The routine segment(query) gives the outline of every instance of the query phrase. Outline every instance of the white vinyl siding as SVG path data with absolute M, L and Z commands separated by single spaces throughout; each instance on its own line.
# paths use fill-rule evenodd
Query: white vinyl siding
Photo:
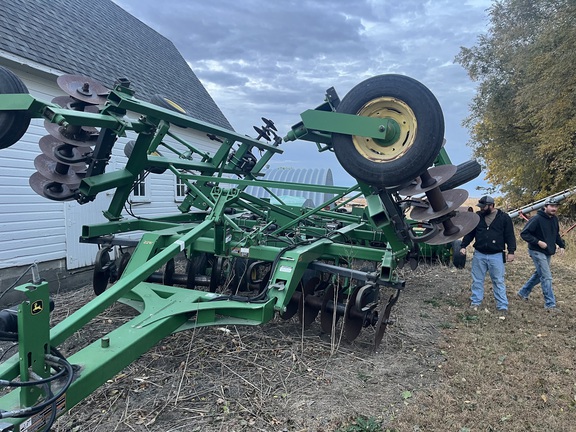
M 28 131 L 20 141 L 9 148 L 0 150 L 0 269 L 28 264 L 67 258 L 67 269 L 72 269 L 92 264 L 96 252 L 95 245 L 79 244 L 78 240 L 82 225 L 86 224 L 107 222 L 101 212 L 107 209 L 113 190 L 99 194 L 96 201 L 81 206 L 75 202 L 59 202 L 49 200 L 36 194 L 29 186 L 29 178 L 36 171 L 33 161 L 41 152 L 38 146 L 39 139 L 49 133 L 43 127 L 44 120 L 34 119 Z M 146 202 L 140 202 L 132 206 L 132 210 L 137 216 L 148 217 L 177 213 L 178 204 L 175 200 L 175 181 L 172 172 L 168 171 L 163 175 L 149 173 L 146 180 Z M 13 70 L 25 83 L 32 95 L 46 101 L 50 101 L 56 96 L 65 95 L 54 82 L 31 74 Z M 178 134 L 203 151 L 214 153 L 220 143 L 209 140 L 204 134 L 186 129 L 175 128 Z M 114 148 L 107 172 L 125 165 L 127 159 L 123 152 L 123 144 L 136 136 L 120 138 Z M 167 143 L 181 150 L 181 145 L 168 137 Z M 158 148 L 167 156 L 171 153 L 165 149 Z
M 63 203 L 49 200 L 34 193 L 29 184 L 29 178 L 35 171 L 34 160 L 41 152 L 38 146 L 39 139 L 48 133 L 44 127 L 44 121 L 40 119 L 33 119 L 27 132 L 19 142 L 6 149 L 0 150 L 0 268 L 4 268 L 60 259 L 66 257 L 66 238 Z M 56 95 L 63 94 L 56 86 L 30 74 L 17 72 L 33 96 L 50 100 Z

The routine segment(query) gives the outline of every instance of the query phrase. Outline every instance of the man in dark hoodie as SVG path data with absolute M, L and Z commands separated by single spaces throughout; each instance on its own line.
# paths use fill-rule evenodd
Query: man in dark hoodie
M 464 236 L 461 245 L 461 253 L 465 255 L 467 246 L 475 239 L 471 273 L 472 277 L 471 296 L 471 307 L 476 309 L 480 306 L 484 296 L 484 282 L 487 272 L 490 276 L 497 309 L 504 316 L 508 311 L 508 302 L 504 277 L 505 273 L 504 261 L 513 261 L 516 248 L 516 242 L 513 225 L 510 217 L 507 213 L 495 208 L 494 199 L 490 196 L 483 196 L 476 205 L 481 209 L 477 213 L 480 217 L 480 221 L 474 230 Z M 504 251 L 507 246 L 507 259 Z
M 552 276 L 550 268 L 551 257 L 555 254 L 557 245 L 559 248 L 559 253 L 564 254 L 565 241 L 560 237 L 559 230 L 559 224 L 556 215 L 558 208 L 559 202 L 552 198 L 546 201 L 543 208 L 538 211 L 536 215 L 529 220 L 521 232 L 521 236 L 528 244 L 529 254 L 532 259 L 535 266 L 535 271 L 529 279 L 518 292 L 517 295 L 523 299 L 527 300 L 533 288 L 540 282 L 545 302 L 545 308 L 550 310 L 556 308 L 556 301 L 552 286 Z

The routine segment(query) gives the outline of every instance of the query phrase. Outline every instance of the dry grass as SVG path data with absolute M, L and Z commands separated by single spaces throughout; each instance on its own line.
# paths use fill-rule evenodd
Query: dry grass
M 392 416 L 403 404 L 405 391 L 425 390 L 438 379 L 434 366 L 440 355 L 435 344 L 439 335 L 437 323 L 442 320 L 441 310 L 434 306 L 436 299 L 444 296 L 436 289 L 421 299 L 413 284 L 403 297 L 404 305 L 393 312 L 396 323 L 385 336 L 380 353 L 372 353 L 373 328 L 365 329 L 352 344 L 340 341 L 336 346 L 322 333 L 318 321 L 304 331 L 296 318 L 287 322 L 278 319 L 259 327 L 203 328 L 170 336 L 109 381 L 59 420 L 53 430 L 58 432 L 99 431 L 335 431 L 362 416 L 375 418 L 379 423 Z M 130 309 L 117 304 L 73 336 L 61 349 L 69 354 L 104 334 L 130 315 Z M 58 299 L 55 320 L 61 319 L 91 298 L 88 288 L 81 292 L 65 293 Z M 417 272 L 419 277 L 442 268 L 423 265 Z
M 261 327 L 206 328 L 180 333 L 168 337 L 59 420 L 53 430 L 61 432 L 94 431 L 371 431 L 376 429 L 352 429 L 352 423 L 358 418 L 370 418 L 385 431 L 469 431 L 572 431 L 576 422 L 576 379 L 574 357 L 576 346 L 576 294 L 572 286 L 576 277 L 576 231 L 567 236 L 569 247 L 567 254 L 553 258 L 554 287 L 562 314 L 551 314 L 544 311 L 542 294 L 536 288 L 529 302 L 520 301 L 513 295 L 532 272 L 533 267 L 522 240 L 515 262 L 507 264 L 507 279 L 510 301 L 510 316 L 505 320 L 498 319 L 489 287 L 481 312 L 473 313 L 468 309 L 470 280 L 469 265 L 462 270 L 436 265 L 421 265 L 414 271 L 405 270 L 406 288 L 393 312 L 396 324 L 387 331 L 380 352 L 371 353 L 372 329 L 365 329 L 353 344 L 341 343 L 335 349 L 316 323 L 304 332 L 296 319 L 286 322 L 277 319 Z M 122 322 L 130 313 L 128 307 L 116 305 L 71 338 L 63 349 L 72 352 Z M 64 293 L 58 300 L 54 318 L 58 321 L 92 297 L 88 288 L 82 292 Z
M 515 294 L 532 272 L 534 267 L 527 253 L 526 244 L 520 240 L 515 262 L 507 264 L 507 285 L 510 303 L 510 314 L 506 320 L 500 320 L 495 313 L 494 301 L 488 288 L 484 306 L 479 313 L 467 310 L 469 277 L 464 271 L 454 276 L 463 289 L 458 297 L 459 308 L 442 307 L 452 327 L 444 330 L 440 348 L 445 358 L 437 364 L 440 376 L 437 386 L 423 392 L 415 392 L 415 397 L 406 402 L 406 407 L 387 426 L 388 430 L 403 431 L 574 431 L 576 422 L 576 292 L 573 287 L 576 276 L 576 242 L 572 233 L 566 236 L 569 251 L 563 256 L 555 256 L 552 261 L 555 294 L 562 313 L 550 313 L 543 309 L 544 300 L 537 286 L 528 302 L 518 299 Z

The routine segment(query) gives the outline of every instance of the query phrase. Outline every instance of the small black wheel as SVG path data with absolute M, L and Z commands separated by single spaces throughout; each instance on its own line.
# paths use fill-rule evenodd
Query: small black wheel
M 129 262 L 131 257 L 131 253 L 129 252 L 125 252 L 123 253 L 122 253 L 119 259 L 116 268 L 117 266 L 117 279 L 120 279 Z
M 474 179 L 479 176 L 482 170 L 481 165 L 477 161 L 472 159 L 457 165 L 457 171 L 453 176 L 440 186 L 440 190 L 444 191 L 456 188 Z
M 231 291 L 235 294 L 239 292 L 250 291 L 250 281 L 256 279 L 255 275 L 248 274 L 251 269 L 251 266 L 256 260 L 245 258 L 238 258 L 240 257 L 234 259 L 233 266 L 233 276 L 232 281 L 230 285 Z
M 110 258 L 109 249 L 108 247 L 104 247 L 97 252 L 95 260 L 93 275 L 93 289 L 95 294 L 98 295 L 102 294 L 106 289 L 110 280 L 111 272 L 111 268 L 112 262 Z
M 0 111 L 0 149 L 7 148 L 19 141 L 25 133 L 29 126 L 31 118 L 27 111 L 19 111 L 14 110 L 10 111 Z M 15 94 L 28 93 L 28 89 L 18 76 L 9 70 L 0 66 L 0 94 Z
M 186 287 L 189 289 L 196 289 L 196 275 L 205 275 L 208 264 L 208 254 L 203 252 L 194 255 L 188 260 L 186 272 L 187 276 L 187 282 Z
M 379 187 L 393 188 L 411 181 L 432 165 L 442 146 L 444 135 L 444 119 L 440 105 L 429 89 L 419 82 L 407 76 L 390 74 L 372 77 L 355 86 L 343 99 L 338 107 L 338 112 L 343 113 L 391 120 L 388 127 L 389 133 L 385 140 L 334 133 L 332 137 L 333 148 L 339 162 L 346 171 L 357 180 Z
M 174 284 L 175 266 L 175 262 L 174 258 L 171 258 L 170 260 L 166 262 L 165 269 L 164 269 L 162 281 L 163 285 L 169 286 L 173 286 Z
M 225 269 L 226 265 L 225 258 L 218 256 L 219 257 L 214 256 L 212 268 L 210 276 L 209 289 L 210 292 L 215 293 L 218 288 L 226 279 L 226 273 Z
M 465 267 L 466 261 L 466 255 L 460 252 L 461 248 L 461 240 L 454 240 L 451 245 L 452 249 L 452 262 L 455 267 L 459 269 L 463 269 Z

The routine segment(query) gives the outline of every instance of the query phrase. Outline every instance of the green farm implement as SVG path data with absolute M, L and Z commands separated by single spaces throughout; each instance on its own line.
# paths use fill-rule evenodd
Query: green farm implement
M 406 265 L 415 267 L 424 248 L 448 246 L 474 228 L 479 218 L 461 207 L 469 195 L 457 187 L 480 174 L 476 162 L 452 166 L 443 146 L 445 120 L 435 96 L 418 81 L 402 75 L 380 75 L 359 83 L 341 101 L 333 88 L 327 90 L 323 104 L 302 113 L 301 118 L 282 138 L 273 122 L 264 118 L 256 139 L 188 117 L 174 102 L 157 97 L 154 103 L 137 99 L 128 79 L 119 79 L 111 89 L 87 77 L 67 74 L 58 78 L 59 87 L 68 95 L 46 102 L 31 96 L 20 79 L 9 70 L 0 68 L 0 150 L 19 142 L 33 118 L 44 119 L 48 134 L 41 139 L 30 186 L 36 193 L 48 199 L 88 205 L 104 191 L 112 196 L 103 223 L 83 227 L 80 242 L 99 244 L 93 274 L 94 298 L 53 328 L 49 326 L 49 286 L 38 278 L 17 288 L 27 299 L 2 324 L 2 340 L 18 340 L 20 352 L 0 365 L 0 384 L 14 388 L 0 397 L 0 431 L 47 431 L 56 417 L 67 411 L 169 334 L 204 326 L 257 325 L 268 322 L 277 314 L 285 320 L 297 315 L 305 328 L 318 319 L 322 330 L 330 335 L 333 324 L 340 325 L 345 338 L 352 342 L 365 327 L 374 327 L 374 348 L 378 347 L 391 320 L 391 311 L 405 285 L 396 271 Z M 342 167 L 358 181 L 349 187 L 265 181 L 263 171 L 272 157 L 293 140 L 309 141 L 319 159 L 324 151 L 333 151 Z M 171 214 L 147 218 L 133 217 L 124 210 L 131 194 L 143 175 L 173 176 L 185 189 L 185 197 Z M 119 300 L 135 308 L 137 316 L 85 348 L 66 357 L 57 348 L 99 314 Z M 313 207 L 291 205 L 272 193 L 274 189 L 321 192 L 332 198 Z M 182 128 L 196 131 L 219 143 L 218 150 L 208 154 L 178 135 Z M 124 145 L 125 167 L 116 170 L 109 163 L 114 146 Z M 353 212 L 340 211 L 347 201 L 364 196 L 366 207 Z M 265 188 L 275 199 L 263 199 L 246 192 L 247 187 Z M 120 144 L 119 137 L 134 138 L 126 144 Z

